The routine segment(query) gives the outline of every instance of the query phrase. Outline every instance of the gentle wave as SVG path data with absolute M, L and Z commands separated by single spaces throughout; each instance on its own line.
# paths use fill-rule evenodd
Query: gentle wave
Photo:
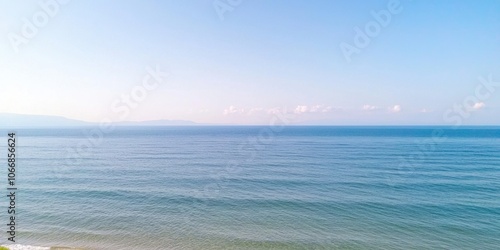
M 11 249 L 46 249 L 32 246 L 70 246 L 88 249 L 124 250 L 265 249 L 493 249 L 500 244 L 500 196 L 500 153 L 499 130 L 491 129 L 444 130 L 447 138 L 444 143 L 425 145 L 418 141 L 431 141 L 433 128 L 354 128 L 310 127 L 286 128 L 264 144 L 250 145 L 249 151 L 239 150 L 252 138 L 257 139 L 262 127 L 221 127 L 119 129 L 103 138 L 102 143 L 77 156 L 77 161 L 67 161 L 66 150 L 88 140 L 80 130 L 19 130 L 19 188 L 19 233 L 15 241 L 24 244 Z

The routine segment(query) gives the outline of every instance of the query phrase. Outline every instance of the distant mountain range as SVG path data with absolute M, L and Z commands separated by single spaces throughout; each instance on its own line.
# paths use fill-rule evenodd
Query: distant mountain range
M 76 120 L 58 116 L 36 115 L 15 114 L 7 113 L 0 113 L 0 128 L 11 128 L 34 127 L 63 127 L 88 126 L 92 126 L 99 125 L 99 123 L 95 123 Z M 174 126 L 199 125 L 199 124 L 191 121 L 177 120 L 154 120 L 153 121 L 149 121 L 137 122 L 131 121 L 117 122 L 113 124 L 120 126 Z

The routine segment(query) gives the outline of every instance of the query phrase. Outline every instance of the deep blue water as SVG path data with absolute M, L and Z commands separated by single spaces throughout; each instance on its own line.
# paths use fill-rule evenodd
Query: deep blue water
M 440 127 L 287 127 L 278 129 L 265 127 L 197 127 L 123 127 L 102 135 L 92 134 L 92 128 L 17 129 L 18 143 L 18 243 L 43 246 L 69 246 L 93 249 L 498 249 L 500 245 L 500 127 L 472 127 L 456 129 Z M 7 224 L 6 208 L 0 218 Z M 5 209 L 7 200 L 4 196 L 0 203 Z M 7 178 L 3 167 L 0 178 Z M 6 132 L 2 131 L 6 144 Z M 5 243 L 6 232 L 1 240 Z

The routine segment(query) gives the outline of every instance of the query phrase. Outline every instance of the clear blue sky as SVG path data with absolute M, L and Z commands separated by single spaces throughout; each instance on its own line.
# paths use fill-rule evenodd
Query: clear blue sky
M 390 11 L 391 0 L 363 1 L 245 0 L 231 7 L 227 0 L 125 1 L 91 1 L 75 0 L 60 5 L 50 17 L 40 4 L 51 0 L 19 1 L 0 0 L 0 112 L 53 115 L 89 121 L 99 121 L 105 118 L 117 121 L 128 120 L 182 119 L 205 123 L 248 124 L 267 124 L 276 112 L 287 112 L 297 124 L 435 124 L 452 125 L 458 118 L 465 124 L 500 124 L 500 85 L 489 92 L 484 87 L 477 96 L 476 89 L 482 85 L 478 78 L 492 76 L 494 82 L 500 82 L 500 1 L 418 1 L 400 0 L 398 10 L 385 25 L 379 24 L 371 12 Z M 146 67 L 158 67 L 170 75 L 133 107 L 125 106 L 120 97 L 131 93 L 148 74 Z M 372 38 L 347 60 L 340 44 L 355 46 L 356 26 L 363 30 L 375 22 L 381 29 L 372 31 Z M 37 18 L 40 26 L 32 37 L 23 36 L 23 26 Z M 448 109 L 465 102 L 469 108 L 461 112 Z M 214 5 L 228 7 L 221 18 Z M 22 37 L 24 42 L 13 45 L 13 37 Z M 48 16 L 46 24 L 42 23 L 44 15 Z

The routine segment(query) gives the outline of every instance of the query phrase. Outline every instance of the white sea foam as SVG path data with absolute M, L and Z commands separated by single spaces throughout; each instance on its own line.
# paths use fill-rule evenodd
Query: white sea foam
M 13 245 L 4 245 L 7 247 L 11 250 L 50 250 L 50 247 L 43 247 L 37 246 L 25 245 L 15 244 Z

